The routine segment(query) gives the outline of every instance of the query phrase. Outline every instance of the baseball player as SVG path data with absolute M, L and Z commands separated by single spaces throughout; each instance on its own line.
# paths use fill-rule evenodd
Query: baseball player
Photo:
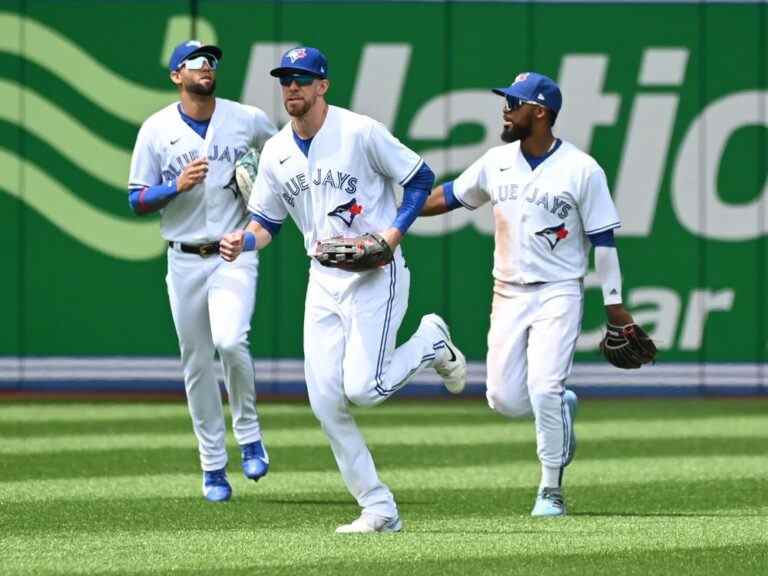
M 234 181 L 235 161 L 252 147 L 261 147 L 277 130 L 261 110 L 214 96 L 218 64 L 223 56 L 220 48 L 190 40 L 175 47 L 169 62 L 170 78 L 179 91 L 179 100 L 150 116 L 141 126 L 133 152 L 129 182 L 129 203 L 137 215 L 161 211 L 161 234 L 168 243 L 168 271 L 166 279 L 172 313 L 178 337 L 189 409 L 198 443 L 203 476 L 203 494 L 209 501 L 227 501 L 232 491 L 226 475 L 225 423 L 214 361 L 216 352 L 220 356 L 232 414 L 234 435 L 241 448 L 243 473 L 255 481 L 267 473 L 269 461 L 262 439 L 255 403 L 254 369 L 249 350 L 248 335 L 255 297 L 258 260 L 256 252 L 250 252 L 236 262 L 226 262 L 217 257 L 222 234 L 247 223 L 247 213 Z
M 437 215 L 463 206 L 471 210 L 491 201 L 495 220 L 494 287 L 487 360 L 487 401 L 492 409 L 507 417 L 519 417 L 534 413 L 538 452 L 542 473 L 532 516 L 565 516 L 566 508 L 561 489 L 563 471 L 573 457 L 576 444 L 573 426 L 578 401 L 576 395 L 564 387 L 571 368 L 582 316 L 583 278 L 587 270 L 590 245 L 595 246 L 595 258 L 609 322 L 619 326 L 632 325 L 632 316 L 622 307 L 620 267 L 612 231 L 621 224 L 603 172 L 595 160 L 573 145 L 553 136 L 552 129 L 562 102 L 560 90 L 550 78 L 533 72 L 518 75 L 509 87 L 492 90 L 504 98 L 502 139 L 506 144 L 490 149 L 456 179 L 437 187 L 426 202 L 422 215 Z
M 466 361 L 451 340 L 446 323 L 434 313 L 423 317 L 416 333 L 406 342 L 395 349 L 396 334 L 407 308 L 410 275 L 398 243 L 418 215 L 434 181 L 434 175 L 418 155 L 403 145 L 375 120 L 326 103 L 329 86 L 327 59 L 318 49 L 303 46 L 288 51 L 271 74 L 279 79 L 285 107 L 292 120 L 264 146 L 249 206 L 252 218 L 245 232 L 238 231 L 222 239 L 222 256 L 229 260 L 267 246 L 290 215 L 303 235 L 307 254 L 314 257 L 318 241 L 338 236 L 356 236 L 376 232 L 394 253 L 387 265 L 358 273 L 322 265 L 318 257 L 311 261 L 305 308 L 304 331 L 305 374 L 311 406 L 326 433 L 346 486 L 363 510 L 359 518 L 335 531 L 343 533 L 400 531 L 401 523 L 392 492 L 378 477 L 371 455 L 347 405 L 374 406 L 389 398 L 422 369 L 434 366 L 450 392 L 459 393 L 466 383 Z M 403 201 L 398 209 L 393 187 L 396 183 L 404 188 Z

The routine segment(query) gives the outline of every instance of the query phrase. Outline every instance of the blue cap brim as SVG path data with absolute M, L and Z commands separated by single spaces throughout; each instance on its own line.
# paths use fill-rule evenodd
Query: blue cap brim
M 315 70 L 306 68 L 298 67 L 279 67 L 271 70 L 270 75 L 274 77 L 280 77 L 289 75 L 300 74 L 306 74 L 314 76 L 320 79 L 326 78 L 326 76 L 317 74 Z
M 498 88 L 493 88 L 492 92 L 498 95 L 506 97 L 507 96 L 515 97 L 525 99 L 526 97 L 525 95 L 514 90 L 514 86 L 508 86 L 510 87 Z

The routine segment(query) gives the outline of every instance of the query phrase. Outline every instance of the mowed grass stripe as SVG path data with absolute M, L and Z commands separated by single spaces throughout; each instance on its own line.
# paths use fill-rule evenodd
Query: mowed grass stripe
M 764 479 L 768 464 L 762 456 L 687 457 L 681 461 L 660 461 L 651 457 L 588 461 L 575 460 L 566 473 L 567 489 L 578 486 L 594 487 L 615 484 L 648 485 L 656 482 L 742 480 Z M 93 499 L 138 499 L 161 497 L 200 498 L 200 473 L 166 474 L 147 472 L 145 474 L 57 479 L 36 478 L 25 481 L 0 482 L 0 503 Z M 382 470 L 381 477 L 394 491 L 426 489 L 466 489 L 470 490 L 524 488 L 532 491 L 538 483 L 539 463 L 532 457 L 529 461 L 513 463 L 499 463 L 496 459 L 479 466 L 454 466 L 449 469 L 430 467 Z M 268 476 L 257 483 L 246 481 L 235 466 L 230 466 L 229 476 L 237 496 L 260 498 L 273 495 L 292 496 L 326 491 L 347 495 L 334 463 L 330 462 L 327 470 L 306 472 L 271 470 Z
M 223 531 L 251 527 L 254 531 L 287 529 L 310 530 L 318 523 L 338 524 L 359 512 L 351 497 L 338 493 L 315 492 L 298 497 L 294 495 L 280 496 L 256 495 L 252 492 L 217 508 L 197 497 L 159 497 L 136 500 L 67 500 L 5 504 L 1 516 L 13 524 L 15 533 L 59 533 L 65 530 L 71 533 L 89 533 L 113 530 L 140 531 L 151 525 L 154 532 L 175 532 L 182 521 L 185 529 L 207 530 L 218 525 Z M 768 505 L 756 507 L 751 491 L 760 490 L 761 480 L 732 480 L 681 482 L 656 482 L 648 485 L 620 484 L 597 487 L 569 487 L 568 494 L 571 516 L 588 519 L 602 517 L 620 520 L 673 519 L 681 517 L 767 520 Z M 441 529 L 431 525 L 439 520 L 454 519 L 454 530 L 462 527 L 464 518 L 483 518 L 487 522 L 497 519 L 503 524 L 510 517 L 528 517 L 536 488 L 480 489 L 434 489 L 423 488 L 396 491 L 402 518 L 409 523 L 416 522 L 410 529 L 428 531 Z M 669 510 L 669 499 L 676 500 L 674 512 Z M 627 503 L 626 498 L 643 505 Z
M 465 518 L 458 523 L 437 523 L 433 532 L 420 531 L 416 528 L 398 535 L 343 537 L 328 533 L 329 525 L 315 525 L 311 530 L 276 529 L 269 532 L 246 527 L 226 530 L 220 525 L 207 530 L 183 529 L 166 533 L 156 531 L 89 533 L 77 537 L 32 535 L 7 539 L 3 552 L 6 563 L 30 572 L 43 567 L 57 566 L 60 573 L 146 573 L 161 574 L 183 570 L 211 573 L 242 569 L 249 565 L 259 573 L 271 573 L 271 568 L 326 567 L 326 574 L 340 573 L 327 570 L 335 566 L 347 573 L 378 574 L 390 567 L 403 569 L 405 558 L 413 559 L 403 574 L 423 574 L 417 569 L 422 562 L 434 569 L 443 568 L 443 574 L 457 561 L 469 573 L 483 573 L 471 568 L 471 561 L 508 559 L 507 573 L 528 573 L 529 562 L 536 566 L 536 558 L 546 558 L 550 567 L 567 566 L 569 560 L 584 556 L 599 570 L 601 561 L 612 555 L 628 555 L 627 566 L 636 554 L 648 553 L 660 560 L 666 555 L 688 553 L 693 560 L 700 550 L 721 550 L 735 546 L 754 561 L 737 563 L 736 566 L 759 566 L 760 548 L 766 544 L 766 536 L 757 532 L 745 532 L 737 519 L 719 519 L 716 527 L 706 518 L 665 519 L 665 529 L 661 531 L 658 519 L 634 520 L 630 523 L 614 522 L 610 534 L 605 534 L 603 522 L 576 518 L 551 521 L 513 519 L 494 530 L 499 522 L 472 521 Z M 112 551 L 110 570 L 106 571 L 96 560 L 106 550 Z M 36 554 L 24 553 L 31 548 Z M 563 537 L 564 532 L 571 534 L 570 538 Z
M 13 482 L 41 478 L 105 477 L 124 474 L 139 474 L 170 473 L 197 468 L 197 451 L 193 448 L 155 448 L 150 445 L 144 448 L 119 449 L 72 452 L 51 452 L 43 455 L 5 454 L 0 461 L 0 482 Z M 768 443 L 765 437 L 710 438 L 634 439 L 582 441 L 578 449 L 579 462 L 612 459 L 651 456 L 660 461 L 664 459 L 683 460 L 690 456 L 752 455 L 761 456 L 768 455 Z M 457 446 L 449 443 L 428 446 L 401 444 L 371 444 L 371 451 L 380 470 L 433 467 L 438 468 L 454 468 L 457 463 Z M 471 445 L 462 453 L 460 463 L 465 466 L 507 462 L 530 462 L 536 459 L 536 442 L 532 438 L 527 442 L 494 442 Z M 303 471 L 326 470 L 336 467 L 329 447 L 309 446 L 269 447 L 272 471 Z M 239 452 L 232 447 L 229 454 L 233 470 L 239 465 Z
M 11 399 L 0 399 L 0 425 L 27 424 L 37 422 L 47 424 L 73 422 L 112 422 L 142 420 L 151 422 L 160 418 L 189 418 L 185 401 L 140 403 L 126 402 L 71 402 L 15 401 Z M 766 415 L 768 401 L 764 398 L 730 399 L 686 399 L 682 398 L 610 400 L 586 397 L 582 398 L 579 417 L 586 420 L 694 420 L 702 418 L 729 416 Z M 430 418 L 457 423 L 457 416 L 467 418 L 483 418 L 493 414 L 483 399 L 452 398 L 426 402 L 402 398 L 395 398 L 373 409 L 352 408 L 356 418 L 363 421 L 385 420 L 384 425 L 390 425 L 400 421 L 418 423 Z M 265 418 L 272 418 L 283 427 L 292 428 L 291 418 L 297 416 L 313 418 L 306 401 L 297 400 L 296 402 L 258 402 L 259 414 Z
M 699 419 L 689 423 L 685 422 L 660 420 L 612 421 L 577 421 L 577 435 L 584 441 L 595 440 L 717 438 L 737 439 L 762 437 L 768 440 L 768 416 L 723 417 Z M 418 427 L 418 434 L 414 434 L 413 427 L 404 425 L 388 428 L 385 435 L 377 429 L 363 426 L 363 430 L 375 430 L 368 434 L 371 445 L 423 445 L 446 444 L 467 446 L 492 442 L 515 443 L 528 443 L 535 437 L 532 420 L 520 420 L 501 420 L 491 423 L 464 424 L 452 427 L 424 425 Z M 0 454 L 41 454 L 55 452 L 88 451 L 139 448 L 196 448 L 196 441 L 190 430 L 150 434 L 146 433 L 61 435 L 2 438 L 0 442 Z M 305 428 L 283 429 L 271 429 L 263 431 L 268 448 L 302 446 L 328 446 L 328 441 L 316 422 Z M 236 443 L 230 431 L 228 441 L 231 448 L 236 448 Z
M 617 402 L 581 406 L 578 456 L 565 475 L 570 517 L 552 521 L 532 519 L 529 515 L 539 477 L 531 421 L 508 422 L 492 414 L 482 403 L 392 403 L 373 411 L 354 411 L 373 449 L 383 479 L 396 494 L 406 530 L 403 534 L 343 538 L 332 533 L 336 525 L 356 517 L 359 509 L 343 485 L 325 440 L 306 406 L 287 405 L 285 412 L 270 414 L 268 404 L 261 410 L 267 441 L 274 430 L 271 473 L 257 484 L 241 478 L 236 447 L 231 451 L 230 476 L 235 492 L 232 502 L 216 506 L 201 498 L 197 456 L 185 407 L 152 420 L 122 414 L 95 424 L 92 433 L 82 433 L 75 413 L 57 422 L 5 422 L 0 409 L 0 424 L 17 429 L 1 458 L 0 487 L 0 574 L 216 574 L 440 574 L 649 574 L 761 573 L 768 544 L 768 505 L 759 497 L 767 488 L 768 461 L 763 450 L 767 435 L 761 426 L 768 403 L 753 400 L 741 413 L 729 402 L 673 405 L 692 414 L 668 418 L 658 402 Z M 66 451 L 55 450 L 58 440 L 93 441 L 97 436 L 140 445 L 105 446 Z M 149 450 L 139 444 L 155 437 L 174 445 Z M 44 429 L 49 436 L 29 436 L 29 452 L 22 451 L 29 429 Z M 58 470 L 75 471 L 72 478 L 57 478 Z M 25 469 L 36 473 L 24 480 Z

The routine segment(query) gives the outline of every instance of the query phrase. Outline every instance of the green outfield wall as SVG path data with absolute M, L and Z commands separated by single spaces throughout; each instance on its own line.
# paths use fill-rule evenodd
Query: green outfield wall
M 219 43 L 225 54 L 218 76 L 218 95 L 260 106 L 279 123 L 286 122 L 275 83 L 267 74 L 285 48 L 301 43 L 321 47 L 330 60 L 330 102 L 372 115 L 423 156 L 442 181 L 454 177 L 484 150 L 499 143 L 501 103 L 489 88 L 508 84 L 518 72 L 535 69 L 559 80 L 565 106 L 556 126 L 557 134 L 587 150 L 603 165 L 624 224 L 618 238 L 627 305 L 661 347 L 661 363 L 704 382 L 711 370 L 764 387 L 768 371 L 767 241 L 768 227 L 768 116 L 767 57 L 768 7 L 763 3 L 688 3 L 410 2 L 80 1 L 4 0 L 0 7 L 0 239 L 4 254 L 0 346 L 8 386 L 21 386 L 24 359 L 67 358 L 174 358 L 177 348 L 164 283 L 166 265 L 157 217 L 135 217 L 128 207 L 126 191 L 130 154 L 141 120 L 175 98 L 165 65 L 172 46 L 188 36 Z M 403 246 L 412 272 L 411 302 L 400 335 L 411 332 L 424 312 L 444 314 L 470 359 L 480 363 L 484 357 L 491 291 L 492 221 L 488 207 L 474 212 L 458 211 L 441 218 L 417 221 Z M 302 357 L 301 326 L 307 266 L 298 231 L 290 224 L 262 255 L 252 342 L 253 357 L 278 367 Z M 577 363 L 598 362 L 596 347 L 604 317 L 599 286 L 590 274 Z

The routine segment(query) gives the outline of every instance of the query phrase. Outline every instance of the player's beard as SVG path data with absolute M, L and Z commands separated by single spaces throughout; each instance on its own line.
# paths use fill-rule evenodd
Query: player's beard
M 513 124 L 510 126 L 504 126 L 501 135 L 501 140 L 507 143 L 512 143 L 521 140 L 527 139 L 532 134 L 532 129 L 530 125 L 526 127 L 517 124 Z
M 186 87 L 187 92 L 198 95 L 203 96 L 208 96 L 212 95 L 215 91 L 216 85 L 216 81 L 217 80 L 213 79 L 208 87 L 203 84 L 195 82 L 190 82 Z
M 317 99 L 316 96 L 311 99 L 302 98 L 301 104 L 297 106 L 297 100 L 291 100 L 290 102 L 291 106 L 289 108 L 289 102 L 284 102 L 285 108 L 289 115 L 296 118 L 300 118 L 307 114 L 314 104 Z

